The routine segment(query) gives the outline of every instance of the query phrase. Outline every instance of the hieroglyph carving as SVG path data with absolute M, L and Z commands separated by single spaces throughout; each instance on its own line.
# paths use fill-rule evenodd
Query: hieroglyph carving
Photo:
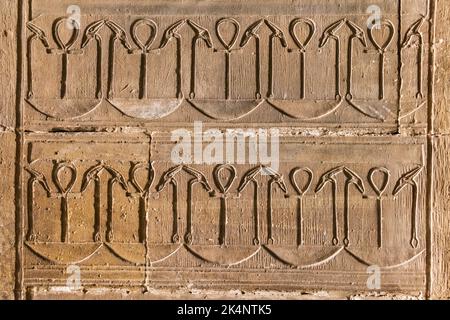
M 79 28 L 73 28 L 72 33 L 65 44 L 61 37 L 61 31 L 68 18 L 58 18 L 53 25 L 52 31 L 56 49 L 51 46 L 51 41 L 41 27 L 30 21 L 27 25 L 29 32 L 27 51 L 28 85 L 27 101 L 39 111 L 49 117 L 59 119 L 70 119 L 79 118 L 91 112 L 105 99 L 124 114 L 130 117 L 147 120 L 158 120 L 176 112 L 184 100 L 208 117 L 214 120 L 236 120 L 246 117 L 266 101 L 283 114 L 302 121 L 313 121 L 328 117 L 346 104 L 367 118 L 386 121 L 393 116 L 398 102 L 397 98 L 386 94 L 386 86 L 393 84 L 385 82 L 386 66 L 386 55 L 392 47 L 397 31 L 392 21 L 385 19 L 380 20 L 380 31 L 370 27 L 364 28 L 348 18 L 339 19 L 330 25 L 320 26 L 312 19 L 307 17 L 298 17 L 291 20 L 288 26 L 280 26 L 266 18 L 257 20 L 246 28 L 242 28 L 238 18 L 225 17 L 217 19 L 214 31 L 209 30 L 192 18 L 182 18 L 169 26 L 162 33 L 160 45 L 155 43 L 161 28 L 152 18 L 143 18 L 133 21 L 129 32 L 114 20 L 106 19 L 93 22 L 86 27 L 81 40 Z M 75 55 L 85 56 L 85 51 L 94 42 L 97 47 L 96 73 L 97 85 L 95 97 L 67 98 L 67 75 L 71 66 L 71 57 Z M 311 72 L 306 61 L 308 55 L 331 45 L 335 46 L 334 67 L 334 95 L 333 99 L 309 96 L 307 73 Z M 61 78 L 60 97 L 43 97 L 33 87 L 34 53 L 40 47 L 33 45 L 37 40 L 49 55 L 61 55 L 62 63 L 61 74 L 54 76 Z M 150 60 L 152 55 L 164 55 L 171 41 L 176 41 L 176 95 L 171 98 L 158 98 L 156 92 L 148 93 L 152 88 L 148 73 L 152 66 Z M 200 45 L 213 54 L 225 58 L 223 95 L 212 98 L 201 98 L 197 93 L 199 49 Z M 255 91 L 251 99 L 233 96 L 231 89 L 232 85 L 233 55 L 255 45 Z M 371 49 L 379 54 L 378 99 L 356 97 L 354 93 L 353 69 L 360 63 L 366 63 L 360 59 Z M 117 97 L 115 90 L 116 64 L 120 62 L 116 53 L 124 49 L 127 55 L 140 55 L 138 98 Z M 275 52 L 276 45 L 289 54 L 290 59 L 300 59 L 298 97 L 280 97 L 274 92 L 277 85 L 274 76 L 274 70 L 279 62 Z M 402 42 L 402 50 L 416 44 L 413 40 L 417 38 L 417 90 L 415 106 L 410 108 L 406 104 L 400 118 L 411 114 L 424 104 L 423 82 L 424 38 L 421 30 L 426 18 L 421 18 L 408 29 Z M 194 32 L 191 42 L 190 60 L 184 51 L 182 31 L 186 27 Z M 104 46 L 101 33 L 105 27 L 111 32 L 108 46 Z M 342 88 L 342 66 L 346 65 L 346 90 Z M 107 74 L 107 95 L 103 93 L 103 74 Z M 190 88 L 184 88 L 182 79 L 189 76 Z M 103 63 L 103 50 L 108 50 L 108 63 Z M 190 75 L 183 74 L 185 64 L 190 64 Z M 267 92 L 262 92 L 264 78 L 267 79 Z M 269 40 L 262 39 L 262 34 L 266 34 L 265 27 L 269 32 Z M 141 39 L 141 31 L 146 31 L 148 38 Z M 263 62 L 263 52 L 267 51 L 268 60 Z M 212 32 L 215 32 L 218 43 L 213 42 Z M 344 43 L 349 43 L 346 50 L 341 49 Z M 333 56 L 323 62 L 332 62 Z M 293 43 L 296 48 L 291 48 L 288 43 Z M 347 40 L 345 35 L 348 30 L 350 34 Z M 260 47 L 267 42 L 268 48 Z M 355 52 L 360 61 L 355 60 Z M 378 32 L 385 37 L 380 39 Z M 323 88 L 324 94 L 329 88 Z M 262 73 L 267 71 L 267 78 Z

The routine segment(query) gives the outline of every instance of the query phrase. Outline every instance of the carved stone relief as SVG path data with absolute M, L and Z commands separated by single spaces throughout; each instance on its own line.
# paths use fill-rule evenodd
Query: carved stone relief
M 27 106 L 26 121 L 31 124 L 41 124 L 43 120 L 83 123 L 105 119 L 106 109 L 108 118 L 123 123 L 142 121 L 153 123 L 163 120 L 168 123 L 188 121 L 197 117 L 203 121 L 241 123 L 267 122 L 271 123 L 310 126 L 325 124 L 329 126 L 344 125 L 356 128 L 380 127 L 386 130 L 397 130 L 399 122 L 417 123 L 417 114 L 426 104 L 426 86 L 427 76 L 424 70 L 427 46 L 426 4 L 419 13 L 414 10 L 399 15 L 399 6 L 387 6 L 378 28 L 368 28 L 367 17 L 351 11 L 323 16 L 306 11 L 300 16 L 291 15 L 257 16 L 235 15 L 185 16 L 161 15 L 145 16 L 95 15 L 83 16 L 83 28 L 77 26 L 69 31 L 63 29 L 69 18 L 50 15 L 31 16 L 27 24 Z
M 144 295 L 153 290 L 175 290 L 193 287 L 200 290 L 283 291 L 287 292 L 316 291 L 341 292 L 342 296 L 380 292 L 418 297 L 432 296 L 430 263 L 432 255 L 432 160 L 434 156 L 430 116 L 433 105 L 433 60 L 435 0 L 366 1 L 356 0 L 328 1 L 169 1 L 111 1 L 81 2 L 76 20 L 67 12 L 73 1 L 23 0 L 18 15 L 24 23 L 18 31 L 22 74 L 17 113 L 16 210 L 16 249 L 15 298 L 41 298 L 63 293 L 69 265 L 81 268 L 83 295 L 96 288 L 105 289 L 105 298 L 115 289 L 126 289 Z M 276 168 L 260 161 L 197 161 L 196 154 L 190 163 L 173 162 L 176 129 L 190 130 L 199 121 L 208 130 L 221 134 L 235 130 L 279 130 L 279 162 Z M 367 286 L 368 268 L 375 266 L 382 271 L 382 287 L 374 290 Z M 375 28 L 372 24 L 370 6 L 382 9 Z M 235 148 L 228 140 L 214 151 L 221 154 Z M 203 140 L 198 145 L 203 152 L 209 143 Z

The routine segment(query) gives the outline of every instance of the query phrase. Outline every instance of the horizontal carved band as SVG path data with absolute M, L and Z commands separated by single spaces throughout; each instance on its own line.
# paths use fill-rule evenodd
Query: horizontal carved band
M 425 18 L 420 18 L 403 34 L 398 34 L 394 23 L 387 19 L 381 20 L 379 28 L 357 23 L 351 18 L 341 18 L 321 26 L 310 17 L 296 17 L 283 26 L 268 18 L 256 19 L 243 27 L 238 18 L 227 17 L 208 21 L 208 25 L 214 24 L 212 31 L 193 18 L 181 18 L 167 26 L 167 22 L 156 22 L 151 18 L 143 18 L 134 21 L 128 30 L 113 20 L 106 19 L 92 22 L 82 32 L 77 28 L 63 30 L 68 18 L 56 19 L 52 28 L 54 47 L 45 30 L 33 22 L 28 22 L 28 103 L 47 116 L 59 119 L 75 119 L 88 115 L 105 100 L 127 116 L 138 119 L 157 120 L 175 114 L 185 100 L 209 119 L 230 121 L 247 117 L 265 102 L 282 115 L 301 121 L 316 121 L 334 117 L 343 109 L 350 107 L 359 122 L 371 120 L 393 122 L 414 114 L 426 104 L 423 67 L 425 44 L 424 30 Z M 35 67 L 34 59 L 48 60 L 50 56 L 58 56 L 60 73 L 51 75 L 59 81 L 58 95 L 41 94 L 34 84 L 36 75 L 43 70 Z M 410 52 L 407 56 L 416 55 L 416 68 L 402 69 L 409 78 L 415 76 L 416 89 L 413 95 L 397 92 L 398 82 L 402 75 L 388 70 L 398 70 L 403 61 L 396 58 L 404 50 Z M 80 96 L 72 79 L 79 79 L 77 64 L 86 59 L 96 72 L 88 75 L 96 90 L 90 95 Z M 128 96 L 123 94 L 129 83 L 122 87 L 124 72 L 130 75 L 129 81 L 137 84 Z M 373 61 L 378 61 L 373 73 L 355 75 L 356 70 L 373 65 Z M 298 66 L 284 75 L 288 82 L 280 82 L 279 71 Z M 314 61 L 324 67 L 321 73 L 315 72 L 309 64 Z M 376 95 L 360 89 L 378 86 Z M 319 90 L 315 85 L 318 80 L 327 84 Z M 156 68 L 166 76 L 160 78 L 152 68 Z M 209 93 L 205 85 L 214 87 L 214 93 Z M 62 39 L 62 33 L 68 33 L 66 43 Z M 402 108 L 399 114 L 399 95 Z

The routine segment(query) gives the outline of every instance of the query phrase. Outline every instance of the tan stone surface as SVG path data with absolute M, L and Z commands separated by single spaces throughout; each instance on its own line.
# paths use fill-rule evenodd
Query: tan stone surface
M 450 81 L 450 76 L 448 71 L 450 68 L 450 60 L 448 57 L 448 53 L 450 49 L 449 31 L 445 24 L 450 15 L 450 9 L 447 1 L 442 1 L 443 0 L 437 2 L 439 9 L 436 13 L 436 20 L 435 53 L 436 51 L 435 64 L 434 97 L 434 130 L 436 135 L 445 135 L 449 133 L 450 126 L 449 123 L 450 119 L 449 115 L 448 104 L 450 93 L 450 89 L 449 85 Z
M 17 43 L 16 40 L 17 6 L 16 1 L 2 1 L 0 5 L 0 86 L 3 90 L 0 94 L 0 170 L 2 178 L 0 184 L 0 206 L 1 210 L 0 221 L 0 299 L 13 299 L 14 277 L 15 263 L 14 259 L 15 253 L 14 247 L 15 237 L 15 212 L 14 201 L 15 195 L 14 190 L 15 156 L 15 136 L 14 129 L 15 123 L 16 89 L 16 63 L 17 59 L 16 50 Z
M 449 265 L 450 261 L 449 252 L 449 232 L 448 228 L 449 222 L 449 185 L 448 181 L 449 155 L 449 119 L 448 109 L 450 93 L 450 80 L 449 76 L 450 64 L 449 54 L 450 46 L 450 30 L 445 26 L 450 16 L 450 8 L 447 1 L 438 1 L 438 9 L 436 13 L 435 67 L 434 90 L 434 101 L 433 114 L 434 126 L 432 136 L 434 153 L 433 160 L 433 189 L 432 224 L 432 256 L 430 261 L 432 273 L 432 293 L 435 298 L 448 298 L 450 295 L 449 272 Z
M 15 135 L 12 133 L 1 133 L 0 136 L 1 145 L 0 150 L 0 166 L 2 174 L 2 178 L 0 184 L 0 205 L 2 209 L 2 213 L 0 219 L 0 262 L 1 260 L 0 269 L 1 278 L 0 285 L 0 297 L 3 299 L 13 299 L 14 277 L 14 258 L 15 254 L 14 249 L 15 221 L 14 216 L 15 212 L 14 203 L 14 188 L 11 187 L 14 185 L 14 163 Z
M 2 277 L 0 289 L 3 298 L 12 298 L 12 282 L 16 282 L 16 298 L 42 299 L 89 298 L 100 299 L 211 298 L 326 299 L 333 298 L 416 299 L 448 297 L 449 240 L 448 125 L 449 3 L 441 0 L 362 1 L 358 0 L 325 1 L 128 1 L 81 1 L 80 30 L 68 31 L 64 17 L 72 1 L 26 0 L 3 5 L 0 42 L 3 90 L 0 94 L 3 131 L 0 151 L 2 179 L 0 252 Z M 170 160 L 174 145 L 170 135 L 178 129 L 194 130 L 194 121 L 201 121 L 203 129 L 280 129 L 279 168 L 270 171 L 258 161 L 225 165 L 198 163 L 179 165 Z M 366 27 L 371 4 L 381 8 L 382 29 L 371 31 Z M 367 287 L 372 268 L 381 269 L 381 289 Z M 79 267 L 82 286 L 74 289 L 67 284 Z M 16 99 L 16 69 L 20 71 L 20 99 Z M 222 151 L 228 153 L 231 144 L 223 144 Z M 17 51 L 16 35 L 23 39 Z M 16 229 L 16 254 L 12 246 Z M 22 61 L 23 68 L 16 68 L 16 61 Z M 17 24 L 17 15 L 26 23 Z M 207 140 L 199 145 L 207 149 Z

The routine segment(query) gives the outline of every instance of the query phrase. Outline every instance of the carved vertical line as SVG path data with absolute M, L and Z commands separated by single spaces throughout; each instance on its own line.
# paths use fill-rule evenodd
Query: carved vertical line
M 353 70 L 352 68 L 353 64 L 353 40 L 355 39 L 353 36 L 349 38 L 348 45 L 348 52 L 347 71 L 347 90 L 346 94 L 348 98 L 353 99 L 352 92 Z
M 27 209 L 28 227 L 26 239 L 29 241 L 33 240 L 34 236 L 34 224 L 33 203 L 34 181 L 35 180 L 31 179 L 28 181 L 27 194 L 27 202 L 28 200 Z
M 336 183 L 333 183 L 332 186 L 333 209 L 333 245 L 337 245 L 339 240 L 338 235 L 338 222 L 337 203 L 337 187 Z
M 377 214 L 378 233 L 377 237 L 378 236 L 377 240 L 378 244 L 378 248 L 382 248 L 383 244 L 383 212 L 382 197 L 381 195 L 377 198 L 376 202 L 378 215 Z
M 254 189 L 254 209 L 253 207 L 254 213 L 254 230 L 255 234 L 253 243 L 258 246 L 260 243 L 259 223 L 259 185 L 257 181 L 253 179 Z
M 397 116 L 396 120 L 397 128 L 397 132 L 400 132 L 400 125 L 401 103 L 402 80 L 402 22 L 402 0 L 398 0 L 398 37 L 397 50 L 398 54 L 397 55 L 398 63 L 397 70 L 398 74 L 397 95 L 398 93 L 397 102 L 398 106 L 397 111 Z
M 349 212 L 350 198 L 349 200 L 350 192 L 350 182 L 346 182 L 344 192 L 344 238 L 343 242 L 345 246 L 349 245 L 349 218 Z
M 181 38 L 176 37 L 177 49 L 177 98 L 180 99 L 183 97 L 182 82 L 183 81 L 182 74 L 183 61 L 182 60 L 182 42 Z
M 336 47 L 335 66 L 335 76 L 336 84 L 335 93 L 336 97 L 341 97 L 340 82 L 341 84 L 340 75 L 340 42 L 338 38 L 335 42 L 336 43 Z
M 412 201 L 411 222 L 411 246 L 416 249 L 419 245 L 418 235 L 417 231 L 417 227 L 419 207 L 419 196 L 418 198 L 419 186 L 415 185 L 411 187 L 413 188 L 412 192 Z
M 193 238 L 193 186 L 195 185 L 196 181 L 194 178 L 193 180 L 189 181 L 187 191 L 187 216 L 185 242 L 188 244 L 192 244 Z
M 24 9 L 24 16 L 27 12 L 28 14 L 28 21 L 31 21 L 33 17 L 32 15 L 33 11 L 33 9 L 32 0 L 29 0 L 28 3 L 28 13 L 26 9 Z
M 226 245 L 227 238 L 226 237 L 226 233 L 227 215 L 228 207 L 227 202 L 226 195 L 225 195 L 220 199 L 221 205 L 219 221 L 219 244 L 222 245 Z
M 424 42 L 422 37 L 420 37 L 419 40 L 419 46 L 417 60 L 418 65 L 419 63 L 417 79 L 418 94 L 417 98 L 422 98 L 423 96 L 423 66 L 424 46 Z
M 195 98 L 196 74 L 196 50 L 197 38 L 194 38 L 192 42 L 191 49 L 191 81 L 190 85 L 191 87 L 190 94 L 190 98 L 193 99 Z
M 267 244 L 271 244 L 273 243 L 272 226 L 273 228 L 272 216 L 273 212 L 272 211 L 272 205 L 273 201 L 272 194 L 272 190 L 274 181 L 271 179 L 268 184 L 267 195 L 268 199 L 267 208 Z
M 434 79 L 435 71 L 434 67 L 435 61 L 435 55 L 434 50 L 436 26 L 436 0 L 428 0 L 429 10 L 429 17 L 431 20 L 429 34 L 429 50 L 428 73 L 428 94 L 427 98 L 428 102 L 428 113 L 427 117 L 428 121 L 427 140 L 427 190 L 426 195 L 427 199 L 426 204 L 426 281 L 426 297 L 430 298 L 433 293 L 433 285 L 432 266 L 433 260 L 432 251 L 433 247 L 432 238 L 433 225 L 432 220 L 432 214 L 434 193 L 433 189 L 434 181 L 433 175 L 434 159 L 433 143 L 434 127 L 433 114 L 434 116 Z
M 101 218 L 100 220 L 101 212 L 101 186 L 100 182 L 99 177 L 96 177 L 94 183 L 94 236 L 94 242 L 98 242 L 101 241 Z
M 102 71 L 102 62 L 103 56 L 102 51 L 103 53 L 102 46 L 102 42 L 101 38 L 97 36 L 97 81 L 96 96 L 97 100 L 102 98 L 102 93 L 103 87 L 102 89 L 103 84 Z
M 255 64 L 255 68 L 256 76 L 255 74 L 256 80 L 256 99 L 260 99 L 261 97 L 261 68 L 260 45 L 260 41 L 259 37 L 255 37 L 255 44 L 256 50 L 255 48 L 256 53 Z
M 268 92 L 267 94 L 268 98 L 273 98 L 274 94 L 274 90 L 273 86 L 274 86 L 273 80 L 274 82 L 273 75 L 273 46 L 274 38 L 272 37 L 270 37 L 269 44 L 269 49 L 268 56 L 269 54 L 268 73 Z
M 172 203 L 173 209 L 173 229 L 172 242 L 176 244 L 179 240 L 178 227 L 178 184 L 176 180 L 172 178 L 171 182 L 172 188 L 172 196 L 173 198 Z
M 145 99 L 148 97 L 147 88 L 147 72 L 148 60 L 147 53 L 142 53 L 141 55 L 141 59 L 140 84 L 140 88 L 139 99 Z
M 429 35 L 429 52 L 428 75 L 428 102 L 429 104 L 428 108 L 429 112 L 428 121 L 428 134 L 433 135 L 435 130 L 434 129 L 434 123 L 433 119 L 434 111 L 434 77 L 435 67 L 434 69 L 435 59 L 434 47 L 435 41 L 435 31 L 436 9 L 436 0 L 428 0 L 429 6 L 429 17 L 431 21 L 429 26 L 430 30 Z
M 112 242 L 114 237 L 113 226 L 113 214 L 114 198 L 114 194 L 113 196 L 115 180 L 114 178 L 108 181 L 108 187 L 107 208 L 107 219 L 106 228 L 107 236 L 106 238 L 108 242 Z
M 147 204 L 146 204 L 148 200 L 147 197 L 143 196 L 139 196 L 139 233 L 138 231 L 139 237 L 139 242 L 145 244 L 147 236 L 147 231 L 148 227 L 147 223 L 148 219 L 147 214 L 148 216 L 147 209 Z
M 31 60 L 32 56 L 32 45 L 34 41 L 34 37 L 30 37 L 27 41 L 27 54 L 26 58 L 27 62 L 27 82 L 28 86 L 27 91 L 27 98 L 32 98 L 33 94 L 33 79 L 32 64 Z
M 144 225 L 146 226 L 145 230 L 141 230 L 140 237 L 142 236 L 144 237 L 140 239 L 140 242 L 144 244 L 145 250 L 145 262 L 144 283 L 144 288 L 147 289 L 149 288 L 149 268 L 151 264 L 150 258 L 149 239 L 148 225 L 149 219 L 149 215 L 147 203 L 143 203 L 144 201 L 147 202 L 149 198 L 140 198 L 139 200 L 140 210 L 142 210 L 141 206 L 144 206 L 145 213 L 144 214 L 144 220 L 145 218 Z M 143 215 L 141 213 L 141 220 Z
M 115 48 L 116 39 L 115 37 L 111 37 L 109 43 L 109 57 L 108 78 L 108 97 L 109 99 L 113 98 L 114 94 L 114 78 Z
M 384 99 L 384 95 L 385 79 L 384 71 L 385 57 L 384 51 L 380 54 L 379 59 L 379 99 L 382 100 Z
M 300 99 L 304 99 L 305 97 L 305 84 L 306 80 L 305 67 L 306 63 L 305 60 L 306 60 L 305 56 L 305 52 L 300 52 Z
M 17 13 L 17 65 L 16 88 L 16 146 L 15 189 L 15 247 L 15 278 L 14 293 L 15 299 L 20 300 L 24 299 L 24 283 L 23 260 L 24 223 L 23 194 L 23 175 L 24 153 L 23 111 L 23 70 L 24 58 L 23 54 L 24 40 L 24 21 L 26 13 L 26 8 L 25 0 L 18 0 Z
M 61 83 L 61 90 L 60 95 L 61 99 L 64 99 L 66 97 L 67 91 L 67 87 L 68 67 L 68 54 L 69 53 L 66 52 L 62 53 L 62 64 Z
M 297 245 L 299 248 L 302 244 L 303 246 L 303 203 L 302 196 L 299 196 L 298 200 L 297 198 Z
M 152 265 L 150 254 L 150 242 L 149 223 L 149 219 L 150 211 L 149 202 L 151 195 L 150 187 L 147 191 L 144 205 L 145 215 L 144 220 L 145 230 L 143 230 L 145 251 L 145 262 L 144 285 L 144 289 L 149 292 L 150 280 L 150 268 Z M 148 162 L 151 167 L 152 155 L 152 134 L 147 132 L 146 133 L 149 137 L 149 157 Z M 151 168 L 149 168 L 149 174 L 151 174 L 150 171 Z
M 68 233 L 69 227 L 69 215 L 68 200 L 67 195 L 62 195 L 61 198 L 61 243 L 65 243 L 69 242 L 69 231 Z
M 228 100 L 230 99 L 230 57 L 231 53 L 230 52 L 226 52 L 225 55 L 225 95 L 225 99 Z

